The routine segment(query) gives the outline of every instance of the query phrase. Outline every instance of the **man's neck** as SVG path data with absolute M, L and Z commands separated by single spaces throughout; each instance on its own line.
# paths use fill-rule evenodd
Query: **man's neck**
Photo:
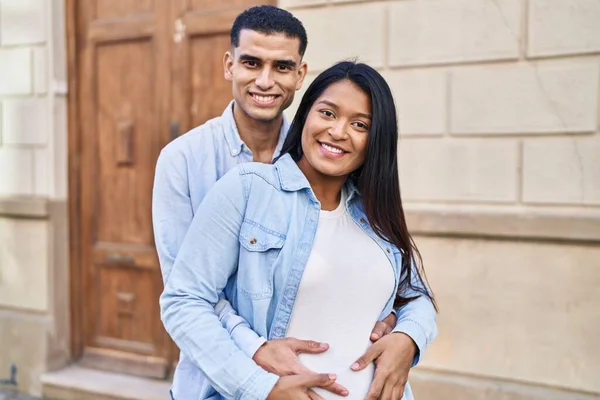
M 270 163 L 272 159 L 279 140 L 279 136 L 283 120 L 282 115 L 271 121 L 262 121 L 256 120 L 250 117 L 234 103 L 233 115 L 240 136 L 242 140 L 250 149 L 253 155 L 253 161 L 259 162 Z

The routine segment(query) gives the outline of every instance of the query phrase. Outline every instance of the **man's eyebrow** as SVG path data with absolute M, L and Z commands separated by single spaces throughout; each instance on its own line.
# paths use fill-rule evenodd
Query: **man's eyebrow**
M 276 63 L 277 64 L 282 66 L 286 66 L 292 68 L 296 68 L 297 64 L 295 61 L 291 60 L 277 60 Z
M 257 57 L 246 54 L 242 54 L 239 56 L 239 60 L 244 61 L 249 61 L 260 62 L 263 60 L 261 60 Z
M 327 100 L 321 100 L 316 104 L 324 104 L 336 109 L 339 107 L 334 103 Z M 368 114 L 362 113 L 357 113 L 356 116 L 362 117 L 368 119 L 372 120 L 372 116 Z

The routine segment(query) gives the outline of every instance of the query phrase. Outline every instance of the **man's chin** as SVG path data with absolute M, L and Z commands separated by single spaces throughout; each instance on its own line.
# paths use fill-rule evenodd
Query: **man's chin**
M 271 122 L 279 118 L 282 114 L 282 110 L 278 109 L 272 110 L 274 109 L 254 109 L 248 114 L 251 118 L 258 121 L 268 123 L 266 122 Z

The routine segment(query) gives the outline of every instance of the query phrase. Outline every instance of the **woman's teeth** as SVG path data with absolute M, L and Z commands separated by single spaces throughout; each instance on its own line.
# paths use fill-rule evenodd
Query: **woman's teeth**
M 342 154 L 343 152 L 342 150 L 328 145 L 323 143 L 320 144 L 327 150 L 327 151 L 338 154 Z

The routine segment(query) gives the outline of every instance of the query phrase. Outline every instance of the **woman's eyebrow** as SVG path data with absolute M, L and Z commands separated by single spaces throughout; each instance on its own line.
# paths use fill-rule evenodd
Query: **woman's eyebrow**
M 330 101 L 326 100 L 321 100 L 316 104 L 324 104 L 336 109 L 338 108 L 336 104 Z M 353 115 L 371 120 L 372 120 L 372 116 L 369 114 L 361 113 L 357 113 Z

